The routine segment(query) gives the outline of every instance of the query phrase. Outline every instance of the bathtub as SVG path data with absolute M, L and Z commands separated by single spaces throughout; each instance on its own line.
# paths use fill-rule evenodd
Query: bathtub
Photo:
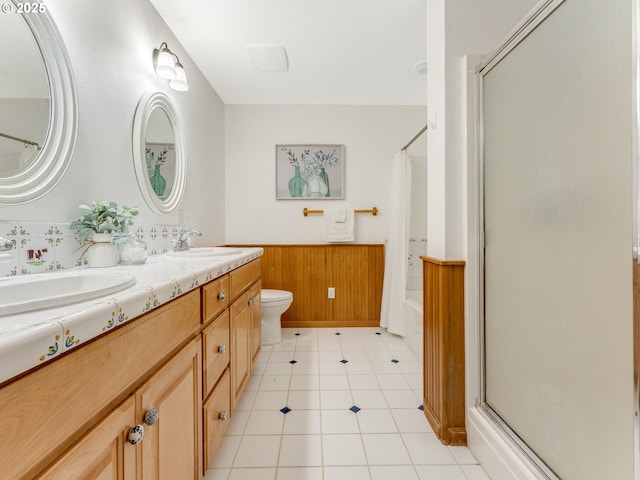
M 423 294 L 422 290 L 406 290 L 405 316 L 407 321 L 407 335 L 405 341 L 411 350 L 418 358 L 422 358 L 423 342 Z

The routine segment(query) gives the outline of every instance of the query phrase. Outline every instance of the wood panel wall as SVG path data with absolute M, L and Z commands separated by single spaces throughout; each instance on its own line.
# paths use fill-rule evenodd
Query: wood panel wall
M 262 288 L 287 290 L 293 293 L 293 304 L 282 318 L 282 326 L 286 328 L 364 326 L 379 326 L 384 266 L 384 244 L 367 245 L 363 244 L 335 245 L 250 245 L 264 247 L 264 254 L 262 258 Z M 335 287 L 335 299 L 328 299 L 328 287 Z
M 423 261 L 424 319 L 424 412 L 434 432 L 443 444 L 466 445 L 465 408 L 465 363 L 464 322 L 464 275 L 465 261 L 444 261 L 422 256 Z

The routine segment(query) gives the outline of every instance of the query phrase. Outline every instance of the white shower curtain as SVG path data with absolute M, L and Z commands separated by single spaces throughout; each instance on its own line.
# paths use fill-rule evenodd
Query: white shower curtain
M 407 335 L 407 323 L 405 313 L 406 287 L 408 263 L 408 243 L 410 220 L 411 194 L 411 163 L 406 149 L 395 154 L 393 161 L 391 184 L 391 204 L 389 233 L 385 250 L 385 266 L 381 310 L 381 316 L 380 325 L 392 333 L 403 336 Z

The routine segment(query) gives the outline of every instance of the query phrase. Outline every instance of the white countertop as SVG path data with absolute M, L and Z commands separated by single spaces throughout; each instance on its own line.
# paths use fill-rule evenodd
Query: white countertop
M 261 256 L 263 248 L 241 248 L 241 253 L 225 256 L 212 256 L 185 259 L 164 254 L 151 256 L 141 265 L 118 266 L 99 269 L 89 269 L 136 276 L 135 285 L 104 297 L 70 305 L 13 315 L 0 316 L 0 383 L 48 361 L 82 344 L 170 301 Z M 88 269 L 65 270 L 60 273 Z M 56 276 L 54 272 L 46 275 Z

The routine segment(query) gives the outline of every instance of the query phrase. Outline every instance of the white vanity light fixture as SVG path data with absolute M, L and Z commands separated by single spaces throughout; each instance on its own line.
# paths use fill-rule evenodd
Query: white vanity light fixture
M 179 91 L 187 91 L 189 87 L 187 81 L 186 72 L 183 66 L 180 62 L 178 56 L 169 49 L 167 43 L 163 42 L 158 49 L 154 49 L 153 54 L 154 67 L 157 75 L 161 77 L 169 80 L 169 84 L 172 89 Z

